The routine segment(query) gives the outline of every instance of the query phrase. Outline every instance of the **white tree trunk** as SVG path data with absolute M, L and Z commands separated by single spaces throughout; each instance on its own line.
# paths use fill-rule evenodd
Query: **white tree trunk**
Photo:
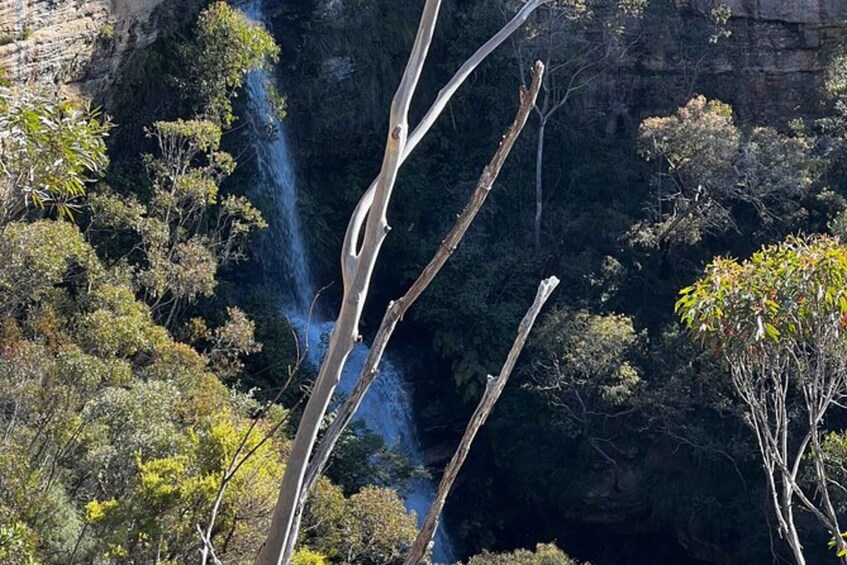
M 401 163 L 405 161 L 432 127 L 457 90 L 472 73 L 488 56 L 525 23 L 532 13 L 548 0 L 529 0 L 511 20 L 466 60 L 444 87 L 439 92 L 435 100 L 416 128 L 410 134 L 402 156 Z M 378 181 L 374 180 L 362 197 L 353 212 L 353 218 L 360 226 L 362 220 L 366 215 L 372 204 Z M 348 252 L 353 250 L 358 240 L 359 233 L 358 228 L 352 231 L 348 230 L 344 241 L 343 252 Z
M 484 203 L 525 124 L 534 105 L 543 76 L 544 66 L 539 61 L 533 69 L 531 85 L 528 90 L 522 87 L 520 91 L 520 105 L 515 119 L 503 137 L 491 161 L 485 168 L 468 203 L 426 267 L 404 295 L 389 304 L 353 390 L 342 405 L 325 434 L 307 470 L 304 493 L 309 492 L 316 482 L 339 438 L 357 410 L 370 386 L 377 376 L 382 357 L 397 324 L 434 279 L 456 249 Z M 301 500 L 301 510 L 305 500 L 305 495 Z
M 299 424 L 287 463 L 278 501 L 274 511 L 270 531 L 257 559 L 259 565 L 281 565 L 286 562 L 286 547 L 295 545 L 297 532 L 292 528 L 307 466 L 322 421 L 338 383 L 347 358 L 359 335 L 358 326 L 376 260 L 389 227 L 387 222 L 386 213 L 406 145 L 408 133 L 408 112 L 432 39 L 441 2 L 437 0 L 426 0 L 416 38 L 402 78 L 391 105 L 389 128 L 383 162 L 371 205 L 365 214 L 351 218 L 347 235 L 356 234 L 351 239 L 353 246 L 345 249 L 342 261 L 344 288 L 342 303 L 337 321 L 331 335 L 326 355 Z M 366 228 L 360 249 L 356 249 L 361 228 L 367 218 Z
M 545 135 L 547 120 L 546 114 L 541 120 L 538 133 L 536 153 L 535 204 L 534 231 L 534 241 L 535 249 L 539 251 L 541 242 L 541 228 L 543 205 L 543 162 Z
M 427 0 L 411 55 L 392 104 L 389 133 L 380 175 L 362 196 L 351 217 L 343 244 L 341 262 L 344 291 L 340 312 L 331 336 L 326 355 L 306 406 L 292 446 L 268 537 L 260 552 L 256 562 L 261 565 L 278 565 L 289 562 L 299 529 L 298 502 L 306 497 L 304 477 L 316 440 L 319 426 L 325 415 L 352 346 L 359 339 L 358 325 L 376 259 L 389 226 L 385 215 L 399 167 L 432 126 L 458 88 L 485 58 L 518 29 L 545 0 L 529 0 L 511 20 L 468 59 L 440 92 L 432 106 L 412 133 L 408 134 L 408 110 L 432 37 L 441 1 Z
M 553 291 L 559 285 L 559 278 L 551 277 L 541 281 L 534 301 L 521 322 L 514 342 L 499 375 L 495 377 L 489 375 L 483 395 L 467 426 L 459 445 L 447 467 L 438 488 L 437 493 L 421 529 L 406 560 L 404 565 L 418 565 L 429 551 L 438 525 L 438 521 L 447 497 L 470 450 L 472 444 L 479 430 L 485 423 L 506 385 L 540 311 Z
M 408 102 L 403 117 L 403 127 L 398 129 L 399 122 L 391 128 L 382 170 L 357 204 L 347 228 L 342 249 L 341 265 L 345 291 L 339 316 L 331 336 L 327 354 L 306 407 L 292 447 L 270 533 L 257 560 L 258 564 L 289 563 L 299 531 L 302 507 L 308 495 L 307 483 L 303 479 L 316 440 L 318 427 L 326 412 L 353 344 L 358 337 L 358 322 L 367 292 L 374 263 L 388 228 L 385 212 L 398 169 L 431 128 L 454 94 L 480 63 L 516 31 L 545 0 L 529 0 L 512 19 L 468 59 L 438 94 L 435 101 L 412 133 L 406 139 Z M 381 210 L 381 222 L 377 229 L 369 231 L 373 220 L 372 209 Z M 267 548 L 277 546 L 281 541 L 283 545 L 276 562 L 268 559 L 279 550 Z M 366 219 L 368 223 L 361 249 L 358 244 Z M 391 153 L 391 175 L 386 175 L 389 153 Z M 296 491 L 298 501 L 291 510 L 291 498 Z M 396 112 L 392 104 L 392 125 Z M 397 94 L 403 90 L 402 82 Z M 409 63 L 414 59 L 414 50 Z

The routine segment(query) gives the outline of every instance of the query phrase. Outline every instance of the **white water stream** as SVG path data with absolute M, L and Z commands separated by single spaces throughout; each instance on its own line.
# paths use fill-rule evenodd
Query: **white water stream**
M 323 359 L 325 338 L 332 329 L 333 321 L 321 319 L 316 310 L 309 323 L 309 312 L 316 290 L 311 278 L 297 207 L 296 177 L 291 153 L 282 124 L 278 123 L 266 92 L 266 84 L 274 84 L 266 72 L 256 71 L 247 78 L 247 88 L 251 144 L 258 162 L 260 185 L 254 188 L 255 193 L 273 204 L 264 214 L 269 226 L 264 262 L 278 266 L 285 277 L 282 287 L 286 289 L 285 313 L 300 333 L 301 341 L 309 339 L 308 361 L 317 368 Z M 417 435 L 413 414 L 411 397 L 402 374 L 389 358 L 383 358 L 379 375 L 362 402 L 356 416 L 371 430 L 380 435 L 388 446 L 405 455 L 414 464 L 423 465 L 423 453 Z M 408 509 L 416 512 L 420 523 L 423 519 L 435 494 L 435 483 L 429 479 L 419 478 L 408 481 L 401 493 Z M 348 395 L 369 352 L 365 345 L 359 343 L 350 354 L 337 394 Z M 442 524 L 436 535 L 433 558 L 436 563 L 453 563 L 454 556 L 451 544 Z M 263 20 L 258 2 L 254 1 L 243 11 L 254 20 Z

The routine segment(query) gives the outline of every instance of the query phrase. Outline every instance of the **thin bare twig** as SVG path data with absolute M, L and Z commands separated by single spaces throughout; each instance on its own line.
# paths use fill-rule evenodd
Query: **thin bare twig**
M 559 285 L 559 278 L 551 277 L 541 281 L 534 301 L 521 322 L 514 342 L 498 377 L 489 375 L 483 395 L 467 426 L 456 451 L 446 468 L 435 497 L 420 531 L 406 560 L 404 565 L 418 565 L 430 549 L 437 528 L 440 515 L 447 497 L 470 450 L 472 443 L 480 429 L 485 423 L 506 385 L 540 311 L 553 291 Z

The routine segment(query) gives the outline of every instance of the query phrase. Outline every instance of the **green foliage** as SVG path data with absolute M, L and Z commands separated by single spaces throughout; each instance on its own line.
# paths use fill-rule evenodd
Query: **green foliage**
M 745 133 L 735 125 L 731 107 L 721 102 L 697 96 L 671 116 L 648 118 L 642 122 L 639 132 L 639 152 L 646 161 L 657 163 L 658 171 L 654 178 L 655 204 L 651 206 L 651 220 L 632 227 L 630 240 L 640 245 L 659 247 L 697 244 L 704 235 L 722 233 L 736 226 L 732 208 L 737 202 L 751 206 L 764 222 L 788 220 L 797 210 L 797 203 L 811 187 L 816 177 L 816 162 L 811 153 L 812 141 L 801 132 L 791 136 L 784 135 L 771 128 L 756 127 Z
M 205 322 L 199 318 L 195 318 L 190 321 L 190 330 L 193 340 L 205 344 L 205 350 L 204 355 L 217 375 L 224 379 L 238 375 L 244 367 L 241 357 L 262 351 L 262 344 L 255 342 L 255 323 L 239 308 L 233 307 L 227 309 L 228 317 L 227 321 L 221 326 L 212 331 L 207 328 Z
M 401 487 L 410 479 L 421 474 L 422 470 L 412 465 L 408 458 L 390 449 L 379 435 L 369 430 L 359 422 L 354 420 L 341 436 L 332 455 L 326 471 L 327 476 L 335 483 L 342 487 L 345 493 L 355 492 L 369 485 Z
M 438 353 L 451 361 L 451 373 L 463 397 L 467 400 L 477 397 L 486 375 L 495 372 L 502 362 L 502 357 L 514 336 L 508 329 L 510 320 L 518 319 L 525 308 L 525 291 L 532 288 L 531 260 L 526 260 L 505 242 L 492 249 L 467 242 L 456 255 L 456 263 L 447 266 L 433 285 L 429 295 L 423 298 L 417 320 L 433 325 L 433 345 Z M 472 328 L 468 327 L 467 320 L 473 320 Z
M 303 532 L 308 532 L 306 539 L 300 542 L 313 547 L 326 556 L 346 562 L 367 565 L 402 563 L 404 553 L 411 545 L 417 533 L 415 514 L 407 512 L 402 501 L 393 489 L 374 487 L 365 487 L 348 499 L 344 499 L 341 489 L 322 479 L 316 487 L 311 507 L 305 515 Z
M 9 565 L 36 565 L 35 546 L 35 537 L 31 529 L 16 517 L 10 509 L 0 504 L 0 561 Z
M 835 484 L 843 485 L 847 484 L 847 435 L 844 431 L 838 432 L 833 431 L 825 435 L 822 445 L 827 474 Z M 833 493 L 838 512 L 843 513 L 847 508 L 847 497 L 843 492 L 839 491 Z
M 116 31 L 114 25 L 109 23 L 104 23 L 98 30 L 97 36 L 100 41 L 108 43 L 114 40 L 116 35 Z
M 95 278 L 101 269 L 94 253 L 75 226 L 66 222 L 39 221 L 34 223 L 14 223 L 7 225 L 0 239 L 0 312 L 7 316 L 16 313 L 22 308 L 45 299 L 60 282 L 84 284 L 87 277 Z
M 403 501 L 393 489 L 372 487 L 365 487 L 349 499 L 342 534 L 345 541 L 347 558 L 350 562 L 373 563 L 390 563 L 401 562 L 406 549 L 411 546 L 417 532 L 415 514 L 406 511 Z
M 135 474 L 129 478 L 128 488 L 120 500 L 89 501 L 85 506 L 88 523 L 96 531 L 101 551 L 108 553 L 123 552 L 138 556 L 162 552 L 178 562 L 190 560 L 197 547 L 196 525 L 205 523 L 221 485 L 221 481 L 248 430 L 248 422 L 234 414 L 224 401 L 223 407 L 211 413 L 203 414 L 193 427 L 174 430 L 175 436 L 165 450 L 143 456 L 136 453 Z M 219 553 L 229 554 L 231 559 L 238 560 L 249 554 L 261 540 L 266 526 L 264 515 L 273 504 L 282 463 L 275 440 L 263 441 L 267 426 L 252 431 L 242 449 L 253 453 L 228 483 L 220 507 L 215 536 L 226 536 L 228 532 L 237 532 L 237 536 L 225 543 L 216 537 L 212 540 Z
M 534 348 L 539 349 L 540 355 L 533 372 L 535 384 L 533 388 L 555 405 L 565 404 L 578 411 L 577 399 L 571 398 L 574 393 L 583 395 L 581 400 L 593 406 L 599 400 L 611 406 L 622 405 L 634 392 L 642 381 L 632 361 L 644 336 L 637 333 L 630 318 L 618 315 L 595 315 L 583 310 L 573 312 L 566 309 L 560 309 L 548 314 L 543 324 L 534 334 Z
M 203 112 L 208 119 L 228 128 L 236 120 L 230 99 L 242 87 L 247 73 L 254 69 L 264 67 L 278 59 L 279 49 L 274 40 L 262 24 L 253 22 L 238 10 L 221 1 L 216 1 L 203 11 L 198 18 L 195 40 L 186 48 L 183 58 L 189 69 L 188 90 L 199 100 Z
M 152 182 L 152 197 L 146 205 L 133 196 L 120 196 L 105 190 L 91 197 L 92 224 L 97 230 L 124 231 L 136 235 L 139 240 L 137 247 L 142 253 L 135 271 L 135 280 L 157 317 L 172 327 L 176 321 L 176 316 L 186 304 L 212 295 L 216 289 L 218 269 L 244 259 L 247 240 L 251 232 L 267 227 L 260 213 L 246 198 L 230 195 L 223 197 L 219 194 L 219 184 L 234 170 L 235 162 L 231 155 L 220 150 L 221 129 L 217 124 L 203 120 L 178 120 L 171 122 L 156 122 L 149 135 L 157 141 L 160 156 L 146 156 L 148 173 Z
M 136 300 L 134 293 L 127 287 L 107 284 L 96 289 L 90 296 L 89 310 L 78 319 L 78 340 L 89 350 L 101 356 L 130 357 L 145 353 L 152 353 L 155 347 L 169 340 L 166 331 L 155 324 L 146 305 Z
M 36 562 L 67 562 L 72 551 L 81 562 L 114 559 L 152 560 L 156 552 L 180 562 L 192 560 L 197 546 L 196 523 L 205 523 L 224 472 L 229 466 L 250 422 L 218 379 L 209 373 L 206 360 L 192 348 L 174 342 L 168 332 L 154 322 L 149 306 L 138 300 L 123 276 L 103 268 L 75 225 L 44 220 L 29 224 L 11 223 L 0 238 L 0 253 L 6 258 L 0 267 L 0 280 L 7 289 L 0 344 L 0 418 L 5 437 L 0 447 L 0 507 L 13 509 L 15 517 L 1 523 L 0 552 L 14 546 L 24 564 L 30 552 Z M 259 422 L 242 447 L 253 454 L 231 478 L 221 503 L 217 536 L 228 536 L 229 543 L 218 551 L 237 560 L 253 551 L 264 533 L 266 513 L 273 503 L 282 469 L 281 450 L 284 440 L 272 433 L 271 423 Z M 230 321 L 214 333 L 215 356 L 233 364 L 239 351 L 256 349 L 251 324 L 239 310 L 232 310 Z M 278 409 L 270 411 L 274 418 L 285 417 Z
M 692 286 L 682 290 L 676 309 L 685 325 L 708 346 L 720 348 L 721 353 L 731 358 L 739 355 L 770 356 L 779 351 L 809 345 L 824 332 L 840 336 L 847 322 L 847 292 L 844 287 L 847 276 L 847 248 L 837 239 L 826 236 L 792 237 L 782 243 L 766 247 L 742 263 L 729 259 L 717 259 L 707 267 L 705 276 Z
M 714 32 L 710 38 L 710 43 L 716 43 L 722 39 L 730 38 L 732 33 L 728 28 L 728 24 L 732 15 L 732 9 L 728 4 L 722 3 L 717 3 L 712 6 L 709 16 L 714 27 Z
M 847 51 L 842 50 L 834 56 L 827 67 L 824 85 L 826 94 L 833 100 L 836 106 L 836 110 L 842 115 L 847 113 L 847 81 Z
M 321 554 L 313 551 L 307 548 L 302 548 L 302 547 L 296 551 L 292 557 L 291 565 L 329 565 L 329 561 Z
M 467 565 L 577 565 L 577 562 L 570 558 L 555 545 L 556 544 L 538 544 L 534 551 L 522 549 L 507 553 L 492 553 L 486 552 L 472 557 L 467 561 Z
M 745 420 L 755 431 L 775 509 L 783 526 L 796 538 L 795 526 L 786 519 L 795 495 L 821 517 L 820 525 L 827 530 L 840 531 L 837 515 L 832 507 L 830 491 L 844 490 L 834 477 L 844 477 L 837 464 L 839 443 L 832 435 L 825 441 L 823 423 L 847 394 L 847 371 L 844 360 L 847 349 L 847 295 L 844 290 L 847 273 L 847 247 L 831 236 L 791 237 L 779 244 L 767 246 L 742 263 L 720 258 L 709 266 L 704 277 L 683 291 L 676 308 L 684 324 L 708 347 L 727 363 L 734 387 L 745 405 Z M 795 479 L 799 472 L 807 472 L 805 480 L 820 498 L 816 508 Z M 789 493 L 780 499 L 780 491 L 787 488 Z
M 85 193 L 86 184 L 104 172 L 108 163 L 105 140 L 111 126 L 98 110 L 74 101 L 62 99 L 25 88 L 0 86 L 0 186 L 0 230 L 8 222 L 19 218 L 30 208 L 52 208 L 61 216 L 72 218 L 76 200 Z
M 10 301 L 0 332 L 0 419 L 5 438 L 0 447 L 0 555 L 9 563 L 68 562 L 73 552 L 78 562 L 122 561 L 179 563 L 195 561 L 199 540 L 196 525 L 205 527 L 219 492 L 220 502 L 212 538 L 218 556 L 234 563 L 251 559 L 267 530 L 269 512 L 276 499 L 287 440 L 279 430 L 287 415 L 281 407 L 271 407 L 263 421 L 252 421 L 262 406 L 248 395 L 232 394 L 210 370 L 229 377 L 241 368 L 239 356 L 259 349 L 253 337 L 254 325 L 240 309 L 230 308 L 227 321 L 212 331 L 204 328 L 203 355 L 186 344 L 174 342 L 167 330 L 155 322 L 148 305 L 138 299 L 124 277 L 103 267 L 74 224 L 44 220 L 30 224 L 10 223 L 0 240 L 0 249 L 11 258 L 0 265 L 0 280 L 31 289 L 20 301 Z M 322 553 L 302 552 L 298 559 L 314 564 L 329 563 L 322 555 L 351 555 L 362 564 L 396 562 L 415 534 L 414 522 L 394 490 L 365 488 L 348 500 L 335 485 L 322 481 L 329 496 L 316 497 L 315 507 L 331 509 L 332 528 L 316 528 L 308 541 Z M 25 275 L 38 276 L 29 284 Z

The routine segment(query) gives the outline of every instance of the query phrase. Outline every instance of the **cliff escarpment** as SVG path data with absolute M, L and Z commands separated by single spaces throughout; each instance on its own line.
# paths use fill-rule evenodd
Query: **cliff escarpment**
M 68 91 L 98 98 L 102 97 L 116 80 L 121 66 L 134 51 L 150 46 L 157 36 L 156 12 L 164 0 L 10 0 L 0 3 L 0 65 L 5 71 L 6 77 L 15 82 L 58 86 Z
M 648 73 L 676 76 L 673 89 L 686 94 L 694 88 L 729 102 L 743 117 L 768 120 L 790 117 L 797 114 L 813 114 L 820 96 L 824 69 L 832 53 L 845 39 L 847 16 L 847 3 L 836 0 L 673 0 L 673 7 L 678 17 L 663 21 L 646 35 L 651 37 L 646 54 L 640 62 Z M 710 42 L 719 31 L 709 24 L 713 9 L 722 3 L 731 10 L 731 17 L 725 27 L 729 35 Z

